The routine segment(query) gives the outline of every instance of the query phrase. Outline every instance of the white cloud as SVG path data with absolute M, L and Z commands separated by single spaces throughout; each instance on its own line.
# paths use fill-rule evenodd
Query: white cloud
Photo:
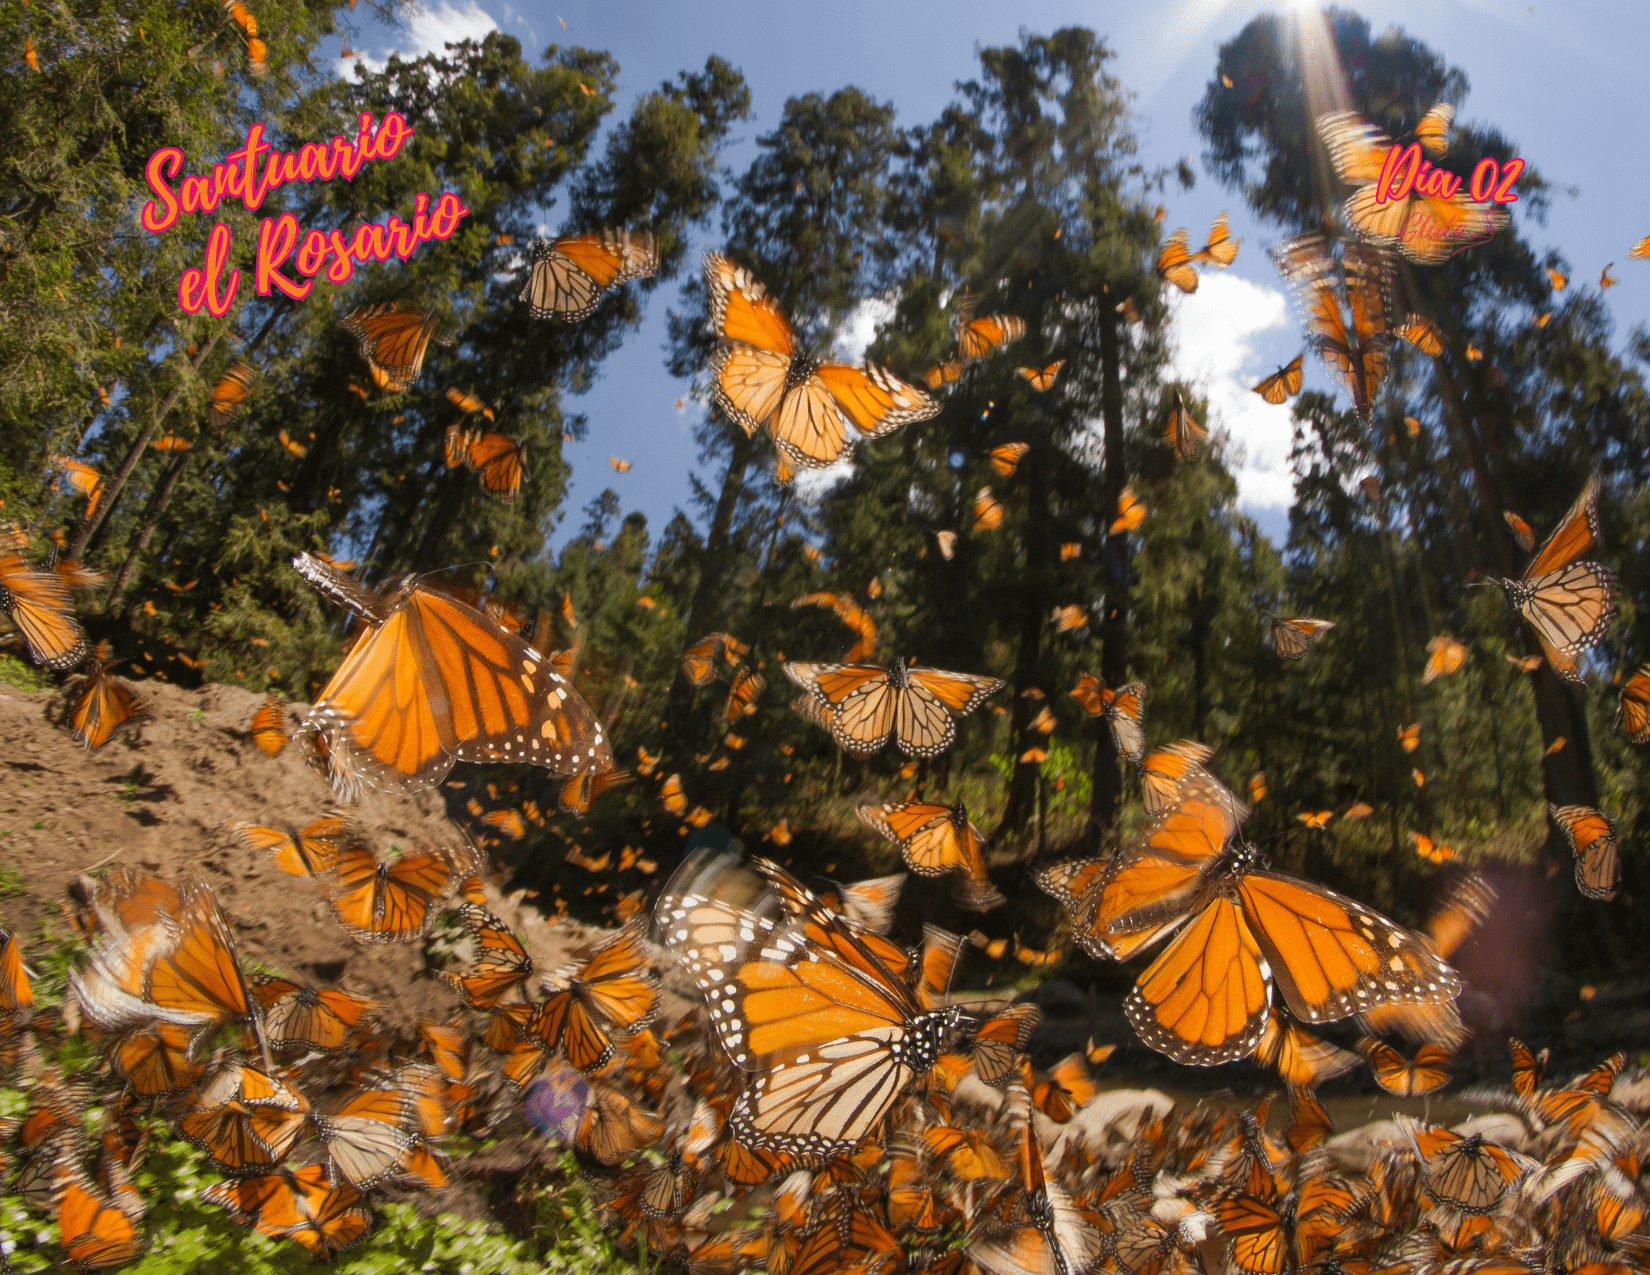
M 894 303 L 877 298 L 868 298 L 858 303 L 837 333 L 835 354 L 844 361 L 859 364 L 875 337 L 879 325 L 885 324 L 893 318 L 895 311 Z
M 821 469 L 799 469 L 794 480 L 794 489 L 799 501 L 805 505 L 816 506 L 828 492 L 852 473 L 853 467 L 851 452 L 840 457 L 829 466 Z
M 1168 375 L 1196 386 L 1209 399 L 1209 428 L 1223 428 L 1230 434 L 1229 457 L 1238 483 L 1240 504 L 1251 507 L 1287 509 L 1293 500 L 1293 475 L 1288 464 L 1293 430 L 1290 406 L 1267 404 L 1250 387 L 1277 368 L 1261 359 L 1252 338 L 1259 333 L 1290 324 L 1286 295 L 1229 273 L 1203 275 L 1198 292 L 1189 295 L 1171 294 L 1169 305 L 1177 344 Z
M 425 7 L 408 18 L 405 26 L 394 33 L 395 43 L 382 48 L 379 56 L 364 55 L 352 49 L 350 58 L 336 60 L 335 69 L 342 79 L 353 79 L 355 62 L 359 61 L 375 72 L 383 69 L 392 52 L 409 61 L 431 53 L 445 53 L 445 45 L 469 38 L 479 41 L 497 28 L 497 23 L 472 0 L 462 0 L 462 4 L 455 4 L 450 0 L 442 0 L 439 5 Z

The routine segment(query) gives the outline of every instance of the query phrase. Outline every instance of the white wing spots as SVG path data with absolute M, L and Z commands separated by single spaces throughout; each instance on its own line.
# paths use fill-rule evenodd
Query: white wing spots
M 1406 967 L 1402 959 L 1398 956 L 1393 956 L 1389 962 L 1389 967 L 1394 973 L 1402 973 Z
M 732 944 L 720 944 L 717 949 L 723 961 L 728 962 L 732 962 L 737 959 L 738 949 Z
M 532 677 L 526 673 L 522 673 L 520 680 L 523 690 L 529 695 L 534 694 L 536 689 Z
M 1402 936 L 1396 931 L 1389 931 L 1387 938 L 1388 943 L 1393 949 L 1397 949 L 1401 948 L 1403 941 Z

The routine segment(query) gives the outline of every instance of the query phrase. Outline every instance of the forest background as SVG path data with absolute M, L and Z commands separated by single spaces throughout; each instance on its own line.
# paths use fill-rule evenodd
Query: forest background
M 1485 869 L 1502 903 L 1461 963 L 1508 1014 L 1561 1013 L 1581 981 L 1640 989 L 1647 910 L 1641 758 L 1611 729 L 1616 679 L 1648 659 L 1647 333 L 1618 330 L 1591 257 L 1546 243 L 1542 211 L 1571 195 L 1547 182 L 1542 158 L 1471 111 L 1466 50 L 1433 48 L 1346 10 L 1259 16 L 1218 49 L 1180 164 L 1142 161 L 1129 96 L 1101 32 L 1062 26 L 977 49 L 944 109 L 918 120 L 854 86 L 795 92 L 771 118 L 756 118 L 743 70 L 714 56 L 617 105 L 620 64 L 594 40 L 532 52 L 506 32 L 335 76 L 336 47 L 368 10 L 271 0 L 256 9 L 270 73 L 251 75 L 243 35 L 217 3 L 0 5 L 9 72 L 0 90 L 0 501 L 44 546 L 54 529 L 108 581 L 82 601 L 89 634 L 112 642 L 124 676 L 228 682 L 309 700 L 352 635 L 288 565 L 300 549 L 360 560 L 370 581 L 418 570 L 516 606 L 545 646 L 574 651 L 578 687 L 609 727 L 621 765 L 659 756 L 653 775 L 601 795 L 586 820 L 555 813 L 557 782 L 536 771 L 460 767 L 446 801 L 543 905 L 594 920 L 668 876 L 688 829 L 659 808 L 657 780 L 677 773 L 692 805 L 817 881 L 895 871 L 896 856 L 853 818 L 854 804 L 922 794 L 969 805 L 1008 905 L 979 919 L 913 886 L 899 921 L 907 938 L 921 918 L 1063 952 L 1059 910 L 1030 881 L 1054 857 L 1117 845 L 1144 822 L 1134 787 L 1103 728 L 1068 695 L 1081 673 L 1149 684 L 1148 738 L 1205 740 L 1234 789 L 1264 771 L 1266 790 L 1246 831 L 1272 860 L 1416 922 L 1460 863 Z M 1244 441 L 1215 413 L 1211 445 L 1182 464 L 1159 441 L 1175 390 L 1206 420 L 1206 388 L 1176 371 L 1177 309 L 1149 268 L 1190 187 L 1241 208 L 1270 242 L 1321 223 L 1326 189 L 1302 91 L 1304 48 L 1339 64 L 1352 107 L 1400 135 L 1439 99 L 1459 109 L 1448 166 L 1524 156 L 1513 227 L 1439 269 L 1401 271 L 1399 294 L 1447 333 L 1438 359 L 1405 349 L 1367 427 L 1315 376 L 1290 409 L 1292 502 L 1267 536 L 1237 498 Z M 458 191 L 471 211 L 456 237 L 290 304 L 241 293 L 225 320 L 177 312 L 176 278 L 204 252 L 205 218 L 152 237 L 135 224 L 149 154 L 173 144 L 204 169 L 261 120 L 278 147 L 352 133 L 358 111 L 399 111 L 419 128 L 412 145 L 354 180 L 285 188 L 263 208 L 320 228 L 408 215 L 417 192 Z M 710 246 L 754 269 L 817 351 L 843 343 L 911 378 L 950 351 L 950 298 L 965 284 L 1031 330 L 949 389 L 941 416 L 862 447 L 832 484 L 780 485 L 766 440 L 749 440 L 709 410 L 700 250 Z M 854 639 L 827 610 L 790 605 L 812 590 L 853 594 L 879 624 L 879 653 L 1007 680 L 941 760 L 911 767 L 896 752 L 856 764 L 791 709 L 782 659 L 838 659 Z M 1523 566 L 1501 514 L 1515 510 L 1544 534 L 1595 470 L 1603 476 L 1603 555 L 1622 576 L 1621 614 L 1578 688 L 1513 667 L 1527 640 L 1495 591 L 1465 587 Z M 635 351 L 638 324 L 662 311 L 698 454 L 646 455 L 692 471 L 690 505 L 658 527 L 626 503 L 604 430 L 581 396 Z M 664 252 L 658 279 L 620 289 L 580 325 L 533 324 L 517 299 L 534 233 L 649 225 Z M 405 394 L 375 393 L 339 316 L 380 299 L 436 308 L 456 335 Z M 527 450 L 530 476 L 515 504 L 494 503 L 442 457 L 451 388 L 479 396 Z M 1599 804 L 1618 821 L 1625 849 L 1623 894 L 1611 904 L 1580 899 L 1545 803 Z M 768 683 L 751 716 L 725 721 L 728 685 L 691 688 L 677 669 L 683 647 L 715 629 L 735 633 Z M 1128 974 L 1066 951 L 1052 969 L 979 959 L 963 977 L 1001 987 L 1049 977 L 1118 990 Z M 1338 627 L 1301 665 L 1281 664 L 1266 642 L 1265 610 L 1333 619 Z M 259 373 L 248 410 L 220 430 L 206 424 L 207 394 L 237 358 Z M 56 477 L 53 455 L 76 455 L 105 475 L 98 514 Z M 532 801 L 545 816 L 509 842 L 470 812 Z M 1423 685 L 1428 640 L 1447 633 L 1471 652 L 1459 673 Z M 1126 484 L 1150 511 L 1137 532 L 1108 534 Z M 975 493 L 988 484 L 1007 513 L 999 529 L 973 528 Z M 986 452 L 1010 440 L 1031 445 L 1012 478 L 992 473 Z M 1416 832 L 1455 849 L 1442 869 L 1415 854 Z M 1066 360 L 1046 395 L 1014 372 Z M 254 216 L 227 210 L 240 252 L 256 241 Z M 1057 632 L 1054 608 L 1076 605 L 1088 622 Z M 1642 295 L 1644 266 L 1623 260 L 1616 271 Z M 386 0 L 376 17 L 393 28 L 412 15 Z M 3 675 L 31 685 L 40 674 L 7 659 Z M 1314 832 L 1296 816 L 1321 809 L 1338 817 Z M 1397 733 L 1419 721 L 1420 748 L 1405 753 Z M 959 533 L 954 559 L 937 552 L 939 530 Z M 624 846 L 657 868 L 619 868 Z

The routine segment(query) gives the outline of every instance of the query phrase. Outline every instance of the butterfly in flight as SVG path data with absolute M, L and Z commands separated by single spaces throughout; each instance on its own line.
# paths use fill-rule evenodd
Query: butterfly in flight
M 962 803 L 954 807 L 918 802 L 861 805 L 855 808 L 860 821 L 897 846 L 907 866 L 917 874 L 930 877 L 952 874 L 952 895 L 959 908 L 983 912 L 1002 904 L 1006 900 L 992 884 L 985 866 L 981 839 Z
M 754 275 L 720 254 L 706 253 L 705 274 L 710 296 L 712 327 L 723 343 L 711 360 L 714 394 L 721 408 L 750 435 L 758 428 L 768 429 L 784 459 L 804 469 L 829 466 L 853 446 L 850 424 L 858 437 L 875 439 L 911 422 L 929 419 L 940 411 L 941 403 L 870 362 L 861 367 L 810 359 L 780 309 Z
M 1577 500 L 1517 580 L 1491 578 L 1534 631 L 1549 664 L 1570 682 L 1581 682 L 1579 654 L 1601 640 L 1616 612 L 1616 578 L 1610 568 L 1580 557 L 1598 543 L 1597 500 L 1600 480 L 1591 476 Z
M 1372 910 L 1309 881 L 1259 867 L 1255 850 L 1235 840 L 1248 809 L 1207 772 L 1199 770 L 1139 840 L 1109 859 L 1064 863 L 1042 873 L 1037 883 L 1070 911 L 1075 939 L 1095 956 L 1123 960 L 1172 935 L 1173 939 L 1137 981 L 1125 1002 L 1125 1013 L 1145 1043 L 1179 1062 L 1206 1065 L 1248 1056 L 1262 1038 L 1275 991 L 1294 1017 L 1307 1024 L 1333 1021 L 1385 1003 L 1431 1003 L 1451 1000 L 1460 992 L 1461 981 L 1429 944 Z
M 486 494 L 506 504 L 514 503 L 527 476 L 525 444 L 501 434 L 479 430 L 468 430 L 456 425 L 449 425 L 445 435 L 445 458 L 449 469 L 462 465 L 480 474 L 482 487 Z
M 1119 755 L 1138 762 L 1144 751 L 1144 708 L 1147 691 L 1145 682 L 1130 683 L 1114 690 L 1106 687 L 1097 679 L 1086 673 L 1081 675 L 1077 687 L 1070 693 L 1089 716 L 1102 716 L 1107 722 Z
M 567 236 L 553 241 L 535 240 L 531 251 L 531 274 L 518 299 L 528 302 L 530 315 L 535 319 L 556 318 L 573 323 L 593 313 L 609 290 L 626 282 L 655 275 L 661 262 L 655 236 L 648 231 L 606 229 L 600 232 Z
M 208 414 L 208 422 L 214 429 L 222 429 L 240 412 L 244 409 L 256 376 L 255 370 L 244 361 L 236 361 L 210 392 Z
M 1577 888 L 1588 898 L 1606 900 L 1613 898 L 1617 892 L 1621 876 L 1616 830 L 1612 821 L 1599 810 L 1583 805 L 1558 806 L 1549 804 L 1549 814 L 1564 836 L 1576 858 L 1575 877 Z
M 0 608 L 22 635 L 33 662 L 58 670 L 72 668 L 85 654 L 85 637 L 74 615 L 70 588 L 54 570 L 35 570 L 24 556 L 27 539 L 15 526 L 0 526 Z
M 896 659 L 891 668 L 870 664 L 818 664 L 791 662 L 784 665 L 787 675 L 831 715 L 829 729 L 838 746 L 858 759 L 880 752 L 892 738 L 907 756 L 935 757 L 950 747 L 956 734 L 956 720 L 966 716 L 1005 684 L 999 679 L 927 668 Z
M 1196 421 L 1185 407 L 1180 391 L 1176 389 L 1172 409 L 1162 436 L 1179 461 L 1190 460 L 1208 437 L 1208 430 Z
M 299 574 L 330 599 L 367 621 L 369 626 L 322 690 L 306 721 L 329 738 L 335 787 L 354 792 L 362 782 L 384 789 L 410 791 L 433 787 L 446 777 L 455 761 L 527 763 L 564 775 L 611 770 L 614 764 L 606 734 L 586 703 L 537 650 L 470 607 L 408 575 L 383 592 L 372 590 L 305 553 L 293 559 Z
M 1284 660 L 1298 660 L 1304 657 L 1313 646 L 1335 627 L 1334 622 L 1307 617 L 1280 617 L 1266 612 L 1272 624 L 1272 639 L 1275 652 Z
M 437 313 L 405 309 L 392 301 L 361 306 L 339 321 L 340 325 L 358 340 L 360 355 L 367 363 L 377 388 L 393 394 L 409 389 L 419 377 L 430 340 L 449 345 L 451 338 L 440 332 L 441 322 Z
M 955 322 L 959 351 L 965 364 L 984 358 L 1006 345 L 1024 336 L 1027 329 L 1024 319 L 1004 314 L 994 314 L 978 318 L 974 317 L 979 298 L 976 294 L 965 291 L 958 300 Z
M 1385 345 L 1391 324 L 1387 265 L 1376 247 L 1359 243 L 1345 245 L 1338 270 L 1325 236 L 1314 232 L 1298 235 L 1279 246 L 1275 256 L 1284 278 L 1295 290 L 1315 350 L 1352 398 L 1359 418 L 1368 421 L 1373 403 L 1390 369 Z
M 108 642 L 101 642 L 85 675 L 81 692 L 71 711 L 70 718 L 74 738 L 84 744 L 88 753 L 96 751 L 108 743 L 116 729 L 127 722 L 146 715 L 147 711 L 129 684 L 108 674 L 112 663 Z

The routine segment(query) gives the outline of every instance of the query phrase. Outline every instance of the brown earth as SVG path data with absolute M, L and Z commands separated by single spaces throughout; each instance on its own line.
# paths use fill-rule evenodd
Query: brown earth
M 423 942 L 359 946 L 339 927 L 316 886 L 281 872 L 265 854 L 248 849 L 228 828 L 234 821 L 303 826 L 332 805 L 328 785 L 291 744 L 273 759 L 254 746 L 246 728 L 263 698 L 240 688 L 211 684 L 193 692 L 152 680 L 136 684 L 148 716 L 122 727 L 102 750 L 89 756 L 62 720 L 67 701 L 62 693 L 26 692 L 0 683 L 0 925 L 21 934 L 25 955 L 71 933 L 59 907 L 76 875 L 102 865 L 120 864 L 177 879 L 191 876 L 212 886 L 234 928 L 239 948 L 249 967 L 350 990 L 380 1000 L 384 1025 L 403 1026 L 418 1017 L 444 1019 L 460 1008 L 457 998 L 430 966 L 440 960 L 441 921 Z M 462 834 L 446 817 L 438 790 L 405 796 L 369 792 L 350 814 L 376 848 L 423 844 L 462 847 Z M 489 881 L 489 906 L 528 940 L 537 969 L 554 969 L 594 933 L 569 923 L 551 924 L 515 892 L 507 898 Z

